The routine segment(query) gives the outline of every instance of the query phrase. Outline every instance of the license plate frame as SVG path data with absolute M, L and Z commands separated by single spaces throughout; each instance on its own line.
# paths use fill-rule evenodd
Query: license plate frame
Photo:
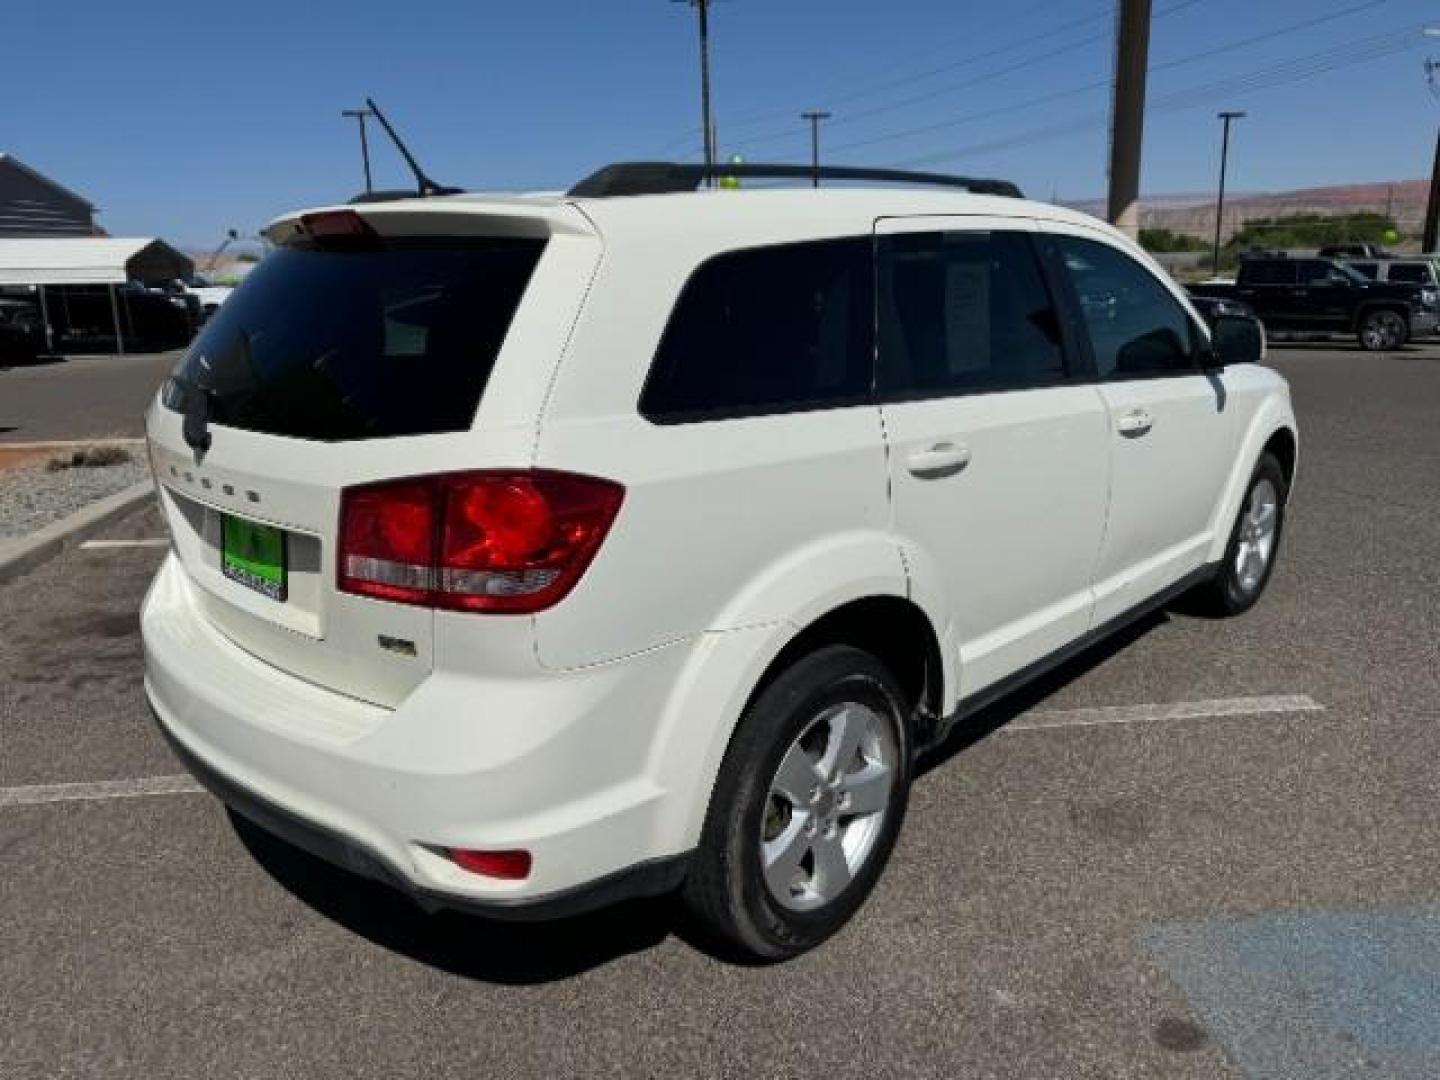
M 223 576 L 272 600 L 282 603 L 288 599 L 288 533 L 281 528 L 222 513 L 221 518 L 221 569 Z

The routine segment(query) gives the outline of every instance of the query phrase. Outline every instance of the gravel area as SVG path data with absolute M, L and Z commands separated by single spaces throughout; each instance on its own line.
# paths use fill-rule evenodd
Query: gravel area
M 148 478 L 149 470 L 142 453 L 132 453 L 133 460 L 122 464 L 97 467 L 83 467 L 49 471 L 44 463 L 0 469 L 0 540 L 25 536 L 98 500 Z

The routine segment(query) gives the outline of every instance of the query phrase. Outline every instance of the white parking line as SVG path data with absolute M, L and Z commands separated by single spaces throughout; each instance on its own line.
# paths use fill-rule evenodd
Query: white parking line
M 1160 721 L 1287 714 L 1324 711 L 1324 707 L 1307 695 L 1272 695 L 1162 704 L 1031 711 L 998 730 L 1002 732 L 1133 724 Z M 54 803 L 202 793 L 204 789 L 187 774 L 179 774 L 123 780 L 0 788 L 0 808 Z
M 133 540 L 91 540 L 82 542 L 79 546 L 82 550 L 98 550 L 140 548 L 161 548 L 168 547 L 170 543 L 169 538 L 145 538 Z
M 1163 721 L 1252 716 L 1323 711 L 1325 707 L 1306 695 L 1272 695 L 1204 700 L 1180 703 L 1031 711 L 1008 724 L 999 731 L 1017 731 L 1132 724 Z
M 51 803 L 201 793 L 204 789 L 187 774 L 178 774 L 125 780 L 0 788 L 0 808 Z

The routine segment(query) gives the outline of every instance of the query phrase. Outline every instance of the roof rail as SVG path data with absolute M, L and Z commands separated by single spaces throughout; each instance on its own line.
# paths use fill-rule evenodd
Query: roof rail
M 704 180 L 725 178 L 828 179 L 917 184 L 961 188 L 974 193 L 1018 198 L 1023 197 L 1019 187 L 1008 181 L 879 168 L 824 165 L 817 167 L 793 164 L 720 164 L 712 165 L 666 162 L 624 162 L 605 166 L 579 182 L 567 193 L 572 197 L 607 197 L 686 192 L 694 192 Z

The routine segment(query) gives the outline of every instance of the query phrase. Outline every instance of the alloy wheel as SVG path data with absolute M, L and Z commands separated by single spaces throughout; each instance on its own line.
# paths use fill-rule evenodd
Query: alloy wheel
M 1237 582 L 1241 591 L 1247 594 L 1253 593 L 1262 583 L 1274 552 L 1279 512 L 1279 494 L 1272 480 L 1262 478 L 1253 487 L 1242 515 L 1234 566 Z
M 783 757 L 770 786 L 761 828 L 760 856 L 766 888 L 780 905 L 794 911 L 814 910 L 834 900 L 858 874 L 872 854 L 887 814 L 900 757 L 890 719 L 869 705 L 847 702 L 826 708 L 796 738 Z

